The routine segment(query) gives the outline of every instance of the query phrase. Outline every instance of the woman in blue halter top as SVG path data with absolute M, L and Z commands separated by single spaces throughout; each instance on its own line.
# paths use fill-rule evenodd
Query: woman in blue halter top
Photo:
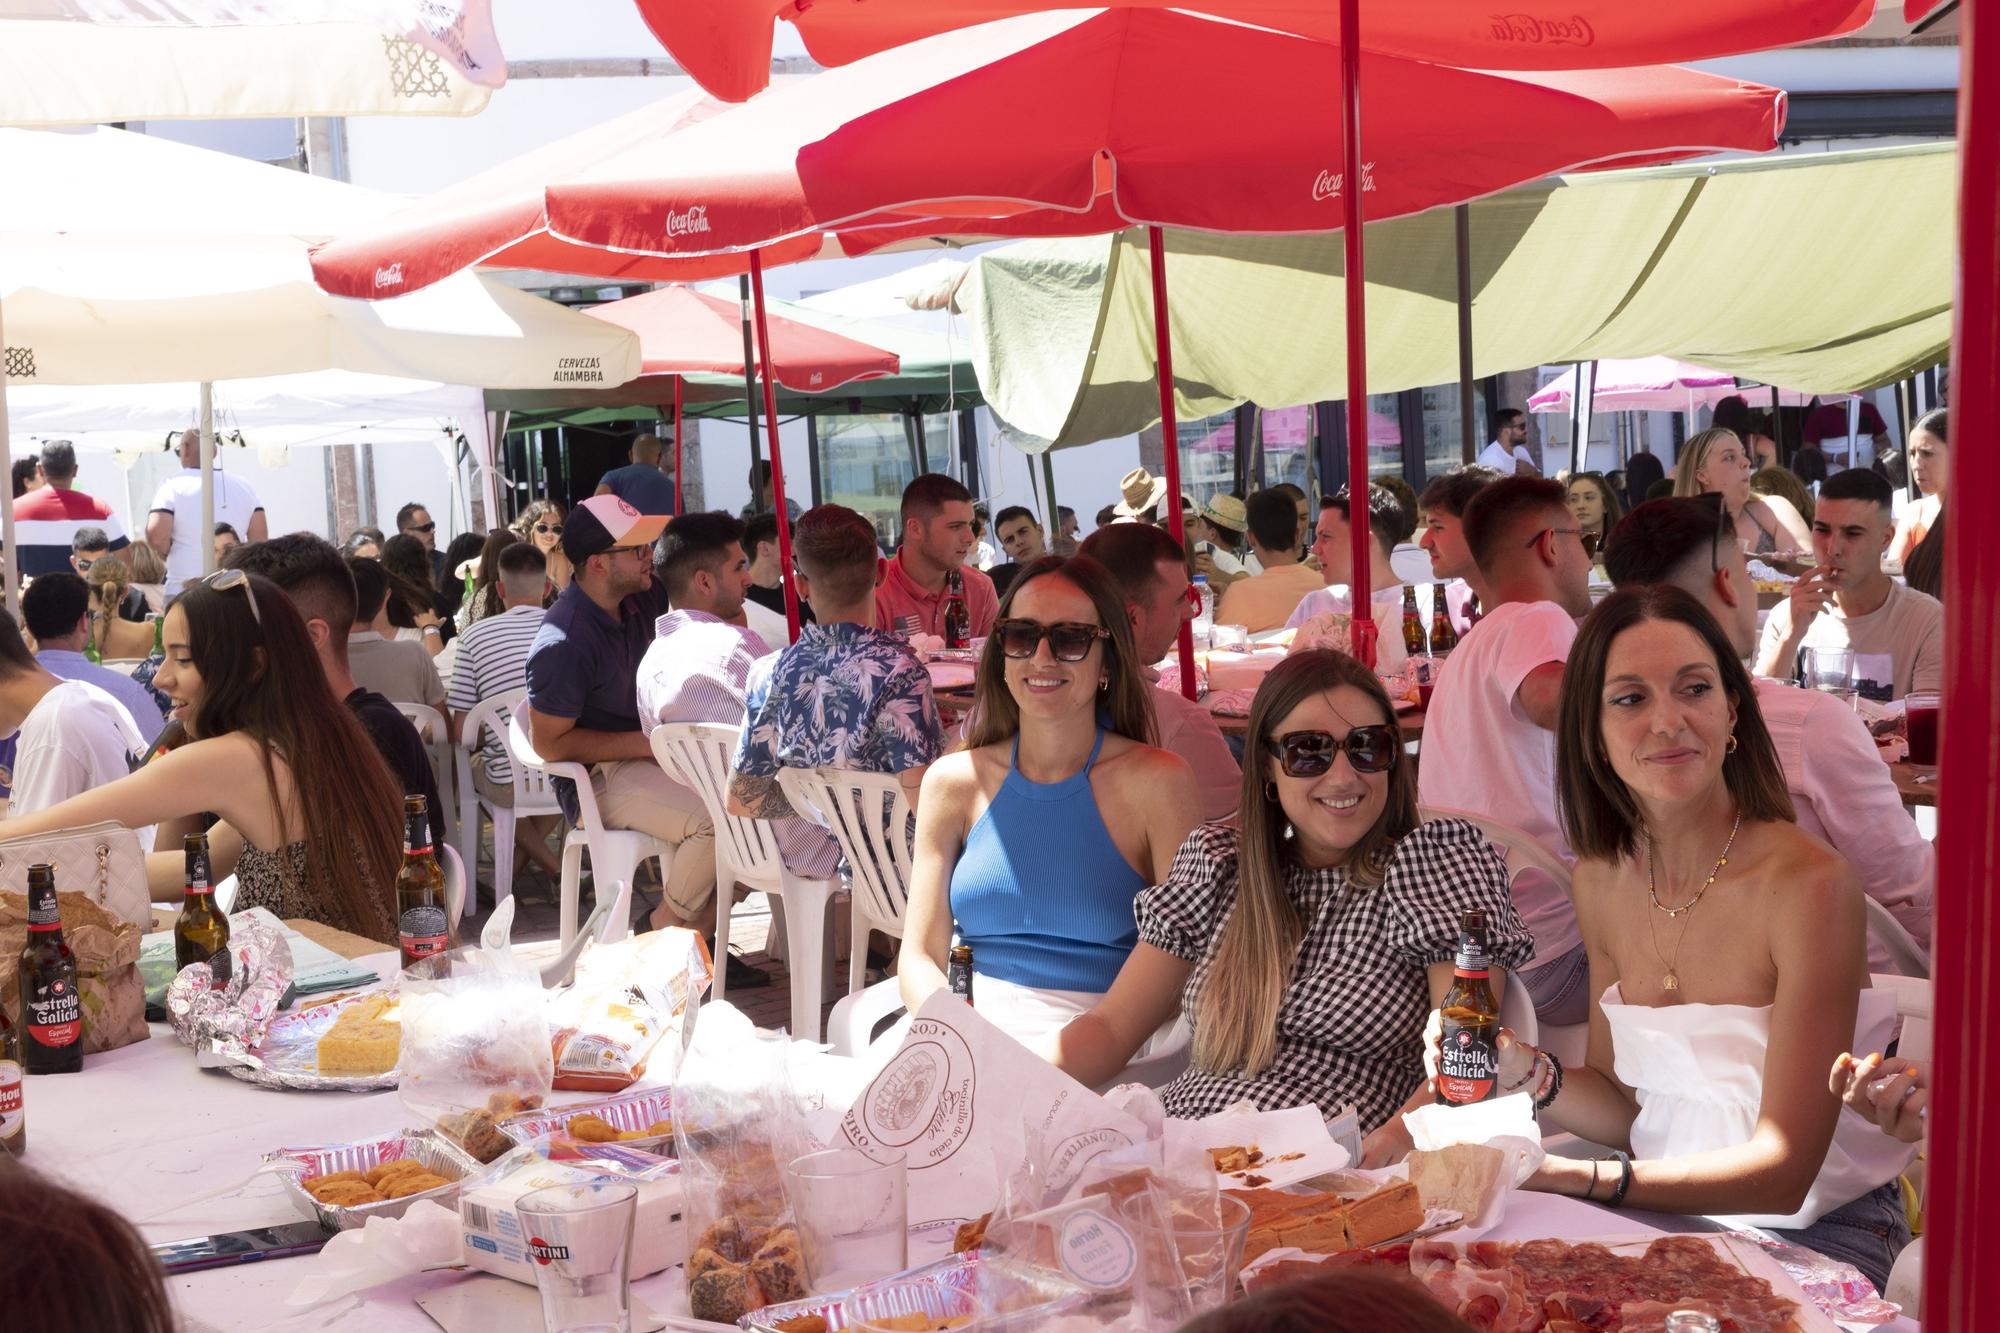
M 1181 758 L 1151 746 L 1151 724 L 1123 600 L 1103 568 L 1085 557 L 1049 557 L 1027 566 L 1010 589 L 979 662 L 974 712 L 964 748 L 932 764 L 921 790 L 900 979 L 902 998 L 912 1012 L 946 984 L 945 965 L 954 936 L 973 949 L 975 1007 L 1021 1041 L 1035 1041 L 1093 1003 L 1108 987 L 1138 940 L 1133 903 L 1140 890 L 1161 880 L 1199 813 L 1194 775 Z

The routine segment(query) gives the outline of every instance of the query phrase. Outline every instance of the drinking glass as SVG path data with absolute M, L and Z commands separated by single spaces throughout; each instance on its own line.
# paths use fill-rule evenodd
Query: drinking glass
M 1852 706 L 1856 697 L 1854 680 L 1855 655 L 1851 649 L 1842 647 L 1807 647 L 1803 653 L 1804 667 L 1803 683 L 1809 688 L 1833 695 Z
M 638 1190 L 630 1183 L 594 1181 L 545 1188 L 523 1196 L 516 1206 L 541 1295 L 546 1333 L 630 1333 L 629 1266 Z
M 1935 692 L 1924 691 L 1907 693 L 1904 700 L 1909 763 L 1934 766 L 1938 761 L 1938 732 L 1940 695 Z
M 1118 1210 L 1138 1249 L 1138 1268 L 1134 1283 L 1134 1301 L 1149 1327 L 1173 1327 L 1203 1312 L 1222 1308 L 1234 1298 L 1251 1216 L 1247 1204 L 1225 1195 L 1147 1191 L 1125 1199 Z
M 797 1157 L 785 1167 L 786 1191 L 796 1218 L 808 1280 L 816 1293 L 840 1292 L 906 1268 L 908 1223 L 906 1157 L 898 1152 L 889 1161 L 878 1161 L 854 1148 L 834 1148 Z

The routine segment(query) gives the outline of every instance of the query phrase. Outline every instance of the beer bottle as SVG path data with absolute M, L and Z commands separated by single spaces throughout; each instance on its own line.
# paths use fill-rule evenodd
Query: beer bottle
M 438 976 L 442 963 L 440 956 L 455 945 L 444 893 L 444 873 L 433 851 L 426 797 L 408 794 L 405 799 L 406 843 L 405 858 L 396 883 L 399 944 L 403 971 L 422 977 Z
M 1479 599 L 1477 593 L 1470 593 L 1465 608 L 1465 613 L 1468 624 L 1468 630 L 1479 622 L 1481 618 L 1481 613 L 1479 607 Z
M 75 955 L 64 941 L 52 865 L 32 864 L 28 876 L 28 921 L 26 942 L 20 956 L 18 978 L 24 1032 L 21 1039 L 25 1074 L 56 1074 L 81 1071 L 83 1063 L 83 1037 Z
M 952 947 L 949 954 L 947 977 L 948 987 L 953 994 L 962 997 L 969 1006 L 973 1003 L 973 951 L 969 945 L 959 944 Z
M 185 876 L 183 905 L 173 929 L 177 971 L 196 961 L 205 962 L 227 949 L 230 934 L 228 918 L 216 909 L 212 890 L 208 841 L 206 833 L 195 833 L 184 837 Z
M 1493 1099 L 1497 1096 L 1497 1035 L 1499 1027 L 1498 1005 L 1491 988 L 1487 949 L 1487 921 L 1483 909 L 1464 910 L 1453 981 L 1441 1006 L 1441 1043 L 1436 1095 L 1440 1103 L 1463 1104 Z
M 1452 624 L 1449 612 L 1445 584 L 1439 583 L 1434 586 L 1434 601 L 1433 620 L 1430 634 L 1431 652 L 1434 657 L 1445 657 L 1457 646 L 1459 637 Z
M 5 1005 L 0 1005 L 0 1155 L 19 1156 L 25 1152 L 26 1138 L 23 1096 L 23 1076 L 20 1030 L 10 1019 Z
M 1417 602 L 1414 584 L 1404 586 L 1403 607 L 1403 633 L 1407 656 L 1414 658 L 1426 655 L 1428 651 L 1428 643 Z
M 970 646 L 971 634 L 961 571 L 954 569 L 948 572 L 943 635 L 947 649 L 962 649 Z

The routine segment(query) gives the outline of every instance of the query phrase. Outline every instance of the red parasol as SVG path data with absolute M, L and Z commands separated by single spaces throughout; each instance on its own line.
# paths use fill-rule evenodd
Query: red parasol
M 682 415 L 681 376 L 695 372 L 747 377 L 750 373 L 743 350 L 740 303 L 675 285 L 585 310 L 584 314 L 630 330 L 640 337 L 642 373 L 674 375 L 674 466 L 676 512 L 680 510 Z M 769 320 L 770 358 L 778 382 L 797 393 L 820 393 L 857 381 L 896 373 L 901 368 L 899 355 L 805 323 L 780 317 Z
M 1538 13 L 1470 0 L 1362 0 L 1359 16 L 1367 50 L 1450 65 L 1487 69 L 1609 68 L 1701 59 L 1827 38 L 1856 30 L 1870 19 L 1875 0 L 1685 0 L 1651 5 L 1632 0 L 1574 0 Z M 797 27 L 814 59 L 827 66 L 842 65 L 924 37 L 1035 11 L 1089 8 L 1060 0 L 869 0 L 865 3 L 793 0 L 636 0 L 641 14 L 661 43 L 701 85 L 719 98 L 741 102 L 769 83 L 774 22 L 782 18 Z M 1339 37 L 1338 7 L 1323 0 L 1208 0 L 1189 6 L 1169 0 L 1127 0 L 1121 7 L 1136 9 L 1194 8 L 1254 25 L 1330 41 Z

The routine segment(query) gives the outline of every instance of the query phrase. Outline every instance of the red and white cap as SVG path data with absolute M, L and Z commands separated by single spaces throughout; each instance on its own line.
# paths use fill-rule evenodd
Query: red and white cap
M 650 545 L 658 538 L 668 521 L 668 516 L 645 515 L 615 495 L 596 495 L 578 504 L 567 516 L 561 540 L 562 549 L 572 563 L 579 566 L 591 556 L 618 547 Z

